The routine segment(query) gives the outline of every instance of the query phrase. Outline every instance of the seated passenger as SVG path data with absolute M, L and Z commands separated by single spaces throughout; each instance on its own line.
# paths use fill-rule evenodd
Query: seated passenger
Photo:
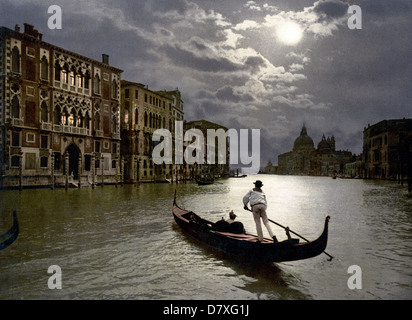
M 229 218 L 230 219 L 224 220 L 222 216 L 222 220 L 216 222 L 213 227 L 213 230 L 217 231 L 224 232 L 239 234 L 245 233 L 244 225 L 240 222 L 235 221 L 236 216 L 232 210 L 229 214 Z
M 235 218 L 237 217 L 234 213 L 232 209 L 229 214 L 229 219 L 225 220 L 230 224 L 233 224 L 231 223 L 235 222 Z

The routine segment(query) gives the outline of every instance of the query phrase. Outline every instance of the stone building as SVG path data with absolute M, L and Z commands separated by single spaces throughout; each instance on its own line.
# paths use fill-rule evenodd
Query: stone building
M 215 177 L 228 176 L 229 174 L 229 168 L 230 148 L 228 135 L 226 135 L 225 141 L 219 141 L 217 134 L 214 142 L 208 140 L 208 132 L 209 128 L 213 132 L 218 133 L 218 130 L 222 130 L 225 134 L 228 132 L 228 128 L 218 124 L 205 120 L 194 120 L 196 121 L 185 122 L 184 129 L 185 131 L 191 129 L 198 129 L 203 137 L 204 145 L 203 149 L 204 151 L 204 155 L 203 164 L 195 164 L 190 169 L 192 177 L 201 176 L 206 176 L 210 175 Z M 222 160 L 219 160 L 219 155 L 221 155 Z M 222 149 L 224 143 L 225 149 Z M 209 161 L 208 162 L 208 158 L 213 160 Z M 220 142 L 221 146 L 218 146 Z M 185 144 L 191 143 L 189 142 Z M 218 163 L 223 162 L 225 163 Z
M 183 165 L 165 164 L 157 165 L 153 162 L 152 155 L 154 144 L 152 141 L 152 136 L 155 130 L 162 128 L 170 131 L 174 138 L 176 121 L 183 121 L 184 116 L 183 107 L 183 101 L 179 90 L 169 91 L 155 91 L 149 90 L 147 86 L 140 83 L 122 80 L 121 83 L 121 134 L 122 144 L 121 148 L 123 181 L 130 183 L 150 181 L 153 182 L 159 182 L 176 179 L 181 180 L 186 178 Z
M 278 166 L 273 165 L 271 161 L 269 160 L 268 164 L 267 165 L 262 171 L 262 173 L 269 174 L 277 174 L 278 168 Z
M 344 168 L 344 172 L 342 177 L 347 178 L 363 178 L 365 170 L 364 171 L 365 166 L 364 165 L 363 154 L 357 156 L 353 155 L 351 159 L 345 164 Z
M 338 174 L 343 174 L 345 165 L 352 157 L 352 153 L 348 151 L 336 150 L 335 145 L 335 140 L 334 136 L 326 138 L 323 134 L 322 140 L 318 144 L 316 151 L 313 153 L 311 161 L 311 170 L 310 174 L 316 176 L 334 176 Z
M 384 120 L 364 129 L 363 136 L 363 151 L 365 171 L 364 178 L 395 179 L 400 180 L 408 176 L 408 171 L 412 165 L 412 119 L 398 119 L 394 120 Z
M 326 138 L 324 135 L 322 139 L 318 144 L 316 149 L 312 139 L 307 133 L 307 129 L 303 125 L 300 135 L 295 139 L 293 149 L 292 151 L 282 154 L 278 156 L 278 164 L 277 173 L 287 175 L 303 175 L 326 176 L 330 176 L 343 172 L 345 163 L 351 158 L 352 153 L 348 151 L 337 151 L 335 145 L 335 140 L 334 136 Z
M 0 187 L 12 187 L 70 185 L 81 186 L 103 183 L 115 183 L 119 181 L 120 141 L 119 113 L 120 109 L 120 77 L 122 70 L 109 65 L 109 57 L 105 54 L 100 62 L 43 41 L 41 33 L 28 24 L 24 24 L 24 32 L 20 32 L 20 28 L 17 24 L 14 30 L 0 27 L 0 173 Z

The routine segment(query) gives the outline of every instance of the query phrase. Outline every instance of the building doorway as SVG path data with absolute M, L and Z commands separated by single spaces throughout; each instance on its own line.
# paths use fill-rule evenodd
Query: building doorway
M 66 152 L 68 153 L 69 157 L 68 175 L 73 177 L 75 180 L 79 179 L 79 157 L 81 154 L 81 152 L 77 145 L 73 144 L 72 144 L 67 148 Z

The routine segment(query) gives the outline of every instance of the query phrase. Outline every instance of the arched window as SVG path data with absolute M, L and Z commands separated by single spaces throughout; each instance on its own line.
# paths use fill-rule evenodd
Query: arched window
M 138 108 L 136 108 L 135 111 L 135 124 L 138 124 Z
M 66 125 L 68 125 L 69 117 L 69 116 L 68 112 L 66 108 L 65 107 L 61 115 L 61 124 Z
M 61 81 L 64 83 L 68 84 L 69 82 L 69 68 L 67 64 L 65 64 L 62 69 L 62 77 Z
M 129 121 L 129 113 L 128 109 L 125 109 L 124 119 L 124 123 L 127 124 Z
M 48 72 L 49 74 L 48 62 L 46 56 L 43 56 L 42 60 L 41 58 L 40 67 L 41 73 L 40 75 L 42 80 L 48 80 L 49 78 Z
M 48 109 L 47 105 L 45 101 L 43 101 L 41 105 L 41 121 L 47 123 L 48 121 Z
M 96 94 L 100 94 L 100 79 L 99 74 L 96 73 L 95 77 L 94 78 L 94 91 Z
M 117 99 L 118 93 L 118 87 L 116 79 L 114 79 L 112 83 L 112 97 L 113 99 Z
M 76 71 L 74 67 L 72 67 L 69 74 L 70 78 L 70 84 L 71 86 L 75 86 L 76 84 Z
M 135 152 L 138 153 L 139 153 L 139 140 L 138 136 L 136 136 L 135 141 Z
M 62 124 L 62 118 L 60 108 L 59 106 L 56 106 L 54 110 L 54 124 L 58 125 Z
M 98 111 L 95 115 L 95 120 L 94 118 L 95 122 L 94 120 L 95 124 L 95 128 L 93 129 L 97 130 L 101 130 L 101 123 L 100 114 Z
M 144 126 L 147 126 L 148 124 L 148 118 L 147 113 L 145 110 L 144 117 Z
M 84 77 L 84 87 L 85 89 L 89 89 L 90 85 L 90 74 L 89 70 L 87 70 Z
M 113 133 L 117 133 L 117 116 L 115 115 L 113 115 L 112 120 L 112 131 Z
M 73 107 L 72 109 L 69 116 L 69 125 L 72 126 L 76 126 L 77 120 L 77 114 L 75 109 Z
M 84 76 L 81 70 L 80 69 L 77 73 L 76 77 L 76 81 L 77 87 L 82 88 L 84 87 Z
M 12 100 L 11 107 L 11 117 L 14 118 L 19 119 L 20 117 L 20 105 L 19 100 L 17 96 L 14 96 Z
M 84 117 L 82 113 L 80 111 L 77 119 L 77 127 L 83 128 L 84 126 Z
M 54 69 L 55 75 L 55 81 L 61 81 L 61 73 L 62 69 L 58 61 L 56 61 Z
M 90 129 L 90 117 L 88 112 L 86 112 L 84 119 L 84 124 L 85 128 Z
M 11 53 L 12 72 L 19 73 L 20 73 L 20 54 L 19 50 L 16 45 L 12 50 Z

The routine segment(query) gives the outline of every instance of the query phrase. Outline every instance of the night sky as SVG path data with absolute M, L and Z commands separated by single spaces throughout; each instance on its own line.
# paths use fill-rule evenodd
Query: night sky
M 178 88 L 182 93 L 186 121 L 204 119 L 237 129 L 261 129 L 261 165 L 265 166 L 269 159 L 276 164 L 278 155 L 290 151 L 304 123 L 316 146 L 323 136 L 335 136 L 337 149 L 362 153 L 363 127 L 386 119 L 411 118 L 412 84 L 412 37 L 412 1 L 406 0 L 309 1 L 305 0 L 257 1 L 235 0 L 90 0 L 86 1 L 2 0 L 0 4 L 0 25 L 13 29 L 16 24 L 30 23 L 44 35 L 42 40 L 100 61 L 102 52 L 110 55 L 110 64 L 123 70 L 122 79 L 147 84 L 151 90 L 171 90 Z M 62 29 L 49 30 L 47 22 L 50 16 L 47 12 L 50 5 L 59 5 L 62 10 Z M 362 9 L 362 29 L 350 29 L 348 7 L 355 4 Z

